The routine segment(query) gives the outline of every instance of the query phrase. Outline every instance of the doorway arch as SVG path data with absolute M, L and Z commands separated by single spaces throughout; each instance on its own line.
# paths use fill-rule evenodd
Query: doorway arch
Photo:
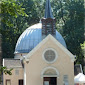
M 59 71 L 54 67 L 47 67 L 43 69 L 41 75 L 43 77 L 59 77 Z
M 59 73 L 57 69 L 54 67 L 48 67 L 44 68 L 41 75 L 42 75 L 43 79 L 43 85 L 57 85 L 57 77 L 59 77 Z

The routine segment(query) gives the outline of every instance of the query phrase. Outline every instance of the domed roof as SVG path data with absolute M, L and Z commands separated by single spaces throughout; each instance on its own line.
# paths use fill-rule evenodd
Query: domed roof
M 28 53 L 42 41 L 42 23 L 37 23 L 39 24 L 36 24 L 28 28 L 22 33 L 17 42 L 15 50 L 15 54 L 18 53 Z M 65 48 L 66 46 L 66 44 L 63 38 L 60 33 L 56 30 L 56 38 Z

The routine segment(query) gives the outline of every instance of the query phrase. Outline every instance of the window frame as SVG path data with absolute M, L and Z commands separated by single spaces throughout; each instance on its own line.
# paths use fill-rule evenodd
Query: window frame
M 63 84 L 66 85 L 67 82 L 68 84 L 69 85 L 69 76 L 67 75 L 63 75 Z
M 58 56 L 58 55 L 55 49 L 51 48 L 48 48 L 44 50 L 42 56 L 43 59 L 46 63 L 51 64 L 55 62 L 57 60 Z M 44 55 L 46 51 L 49 51 L 47 50 L 52 50 L 55 54 L 55 59 L 54 60 L 49 62 L 49 61 L 46 60 Z
M 15 69 L 15 75 L 18 76 L 19 76 L 19 69 Z
M 6 79 L 6 85 L 7 85 L 7 81 L 10 81 L 10 85 L 11 85 L 11 79 Z

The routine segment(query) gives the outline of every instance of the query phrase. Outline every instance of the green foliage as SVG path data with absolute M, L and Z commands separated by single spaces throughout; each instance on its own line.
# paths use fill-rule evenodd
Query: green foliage
M 39 22 L 39 18 L 37 9 L 36 4 L 33 0 L 19 0 L 20 3 L 23 3 L 22 7 L 25 8 L 25 12 L 28 16 L 29 17 L 24 17 L 24 21 L 23 26 L 26 22 L 28 25 L 29 26 L 38 22 Z
M 7 69 L 7 67 L 0 66 L 0 84 L 2 82 L 2 78 L 1 77 L 2 73 L 5 73 L 6 75 L 9 74 L 7 75 L 12 75 L 11 71 L 14 69 L 10 68 L 12 69 Z
M 0 12 L 1 17 L 1 21 L 7 25 L 8 26 L 13 27 L 12 20 L 11 21 L 10 17 L 13 18 L 17 18 L 19 15 L 26 16 L 28 15 L 23 11 L 26 9 L 22 8 L 21 9 L 22 5 L 21 4 L 17 4 L 19 3 L 14 0 L 2 0 L 1 4 L 0 2 L 1 10 L 1 14 Z
M 83 44 L 81 44 L 81 46 L 82 52 L 84 56 L 85 59 L 85 40 Z
M 0 11 L 1 18 L 0 16 L 1 20 L 0 32 L 2 35 L 2 57 L 7 58 L 8 58 L 12 57 L 10 58 L 14 57 L 14 50 L 16 42 L 19 36 L 22 32 L 21 28 L 23 28 L 21 23 L 22 23 L 21 20 L 17 20 L 19 16 L 22 17 L 27 17 L 29 16 L 25 13 L 24 9 L 25 10 L 25 8 L 23 8 L 21 4 L 18 4 L 20 3 L 14 0 L 2 0 L 1 4 L 0 2 L 1 9 L 1 13 Z
M 82 60 L 83 62 L 83 56 L 81 47 L 81 43 L 84 43 L 84 13 L 85 9 L 84 8 L 84 4 L 83 6 L 84 2 L 81 0 L 82 1 L 78 0 L 74 0 L 69 3 L 70 5 L 66 6 L 69 8 L 67 9 L 69 13 L 67 17 L 68 17 L 66 21 L 64 26 L 63 27 L 63 33 L 62 33 L 66 41 L 68 49 L 75 55 L 77 55 L 77 59 L 76 63 L 80 63 L 83 64 Z

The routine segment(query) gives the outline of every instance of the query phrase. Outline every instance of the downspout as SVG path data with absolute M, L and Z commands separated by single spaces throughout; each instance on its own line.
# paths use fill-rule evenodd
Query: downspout
M 24 85 L 26 85 L 26 65 L 25 64 L 27 63 L 24 63 L 24 83 L 23 81 Z
M 25 59 L 25 56 L 23 56 L 23 58 L 21 60 L 22 66 L 24 70 L 24 80 L 23 85 L 27 85 L 26 82 L 26 63 L 27 65 L 29 63 L 29 59 Z

